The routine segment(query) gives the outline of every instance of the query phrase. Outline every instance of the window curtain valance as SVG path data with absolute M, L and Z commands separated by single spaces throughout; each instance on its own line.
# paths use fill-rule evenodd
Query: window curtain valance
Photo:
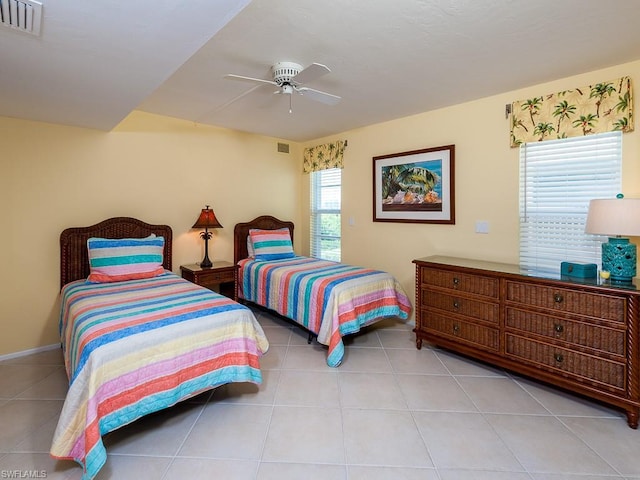
M 511 125 L 510 129 L 511 147 L 517 147 L 523 143 L 565 138 L 614 131 L 630 132 L 634 130 L 632 108 L 633 100 L 631 78 L 626 76 L 614 80 L 515 102 L 511 106 Z
M 321 170 L 336 168 L 343 168 L 343 160 L 344 150 L 346 146 L 346 141 L 339 140 L 335 142 L 319 145 L 304 149 L 303 173 L 309 173 Z

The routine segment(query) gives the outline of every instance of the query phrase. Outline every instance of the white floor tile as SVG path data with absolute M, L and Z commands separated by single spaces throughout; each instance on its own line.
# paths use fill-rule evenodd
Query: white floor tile
M 339 377 L 341 405 L 347 408 L 382 409 L 407 409 L 407 403 L 404 398 L 395 376 L 391 374 L 381 373 L 370 373 L 340 372 Z
M 342 415 L 340 408 L 298 407 L 286 407 L 276 406 L 273 411 L 262 458 L 266 462 L 321 463 L 344 464 L 345 460 Z
M 346 467 L 342 465 L 314 464 L 284 463 L 270 462 L 261 462 L 258 472 L 257 480 L 347 480 Z M 349 480 L 353 480 L 350 475 Z
M 612 475 L 616 474 L 612 467 L 592 449 L 576 436 L 556 418 L 547 416 L 501 415 L 487 415 L 486 418 L 523 466 L 530 472 Z
M 230 459 L 259 460 L 263 449 L 264 441 L 269 425 L 272 407 L 256 405 L 240 405 L 214 402 L 206 405 L 194 426 L 186 438 L 178 454 L 179 456 Z
M 433 464 L 415 423 L 410 413 L 406 411 L 378 410 L 365 410 L 346 408 L 343 412 L 343 423 L 347 461 L 350 464 L 366 465 L 391 466 L 433 467 Z
M 414 416 L 420 432 L 437 468 L 442 469 L 458 469 L 504 471 L 524 471 L 523 466 L 511 452 L 508 446 L 496 433 L 492 427 L 481 414 L 472 413 L 414 412 Z

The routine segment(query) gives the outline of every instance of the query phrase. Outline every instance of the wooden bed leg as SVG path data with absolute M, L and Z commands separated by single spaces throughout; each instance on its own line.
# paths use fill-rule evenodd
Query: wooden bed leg
M 309 332 L 308 337 L 308 344 L 312 344 L 311 343 L 313 339 L 313 333 L 311 332 Z

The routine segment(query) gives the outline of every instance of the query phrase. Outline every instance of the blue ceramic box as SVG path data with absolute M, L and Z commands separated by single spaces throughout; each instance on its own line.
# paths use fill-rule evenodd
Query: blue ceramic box
M 579 278 L 593 278 L 597 277 L 597 265 L 590 263 L 584 264 L 580 263 L 568 262 L 561 262 L 561 275 L 570 277 Z

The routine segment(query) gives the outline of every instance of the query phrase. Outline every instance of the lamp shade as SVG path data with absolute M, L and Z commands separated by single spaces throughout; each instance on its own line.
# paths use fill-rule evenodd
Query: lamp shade
M 208 204 L 205 209 L 202 209 L 200 214 L 198 218 L 192 227 L 193 228 L 222 228 L 222 226 L 217 219 L 213 210 L 209 208 Z
M 586 233 L 611 236 L 640 236 L 640 199 L 615 198 L 617 199 L 595 199 L 590 201 L 585 231 Z

